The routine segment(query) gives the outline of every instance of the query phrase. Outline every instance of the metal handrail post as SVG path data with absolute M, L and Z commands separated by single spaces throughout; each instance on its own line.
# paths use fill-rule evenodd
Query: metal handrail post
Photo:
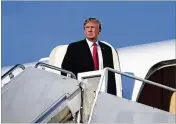
M 61 68 L 47 64 L 46 63 L 38 62 L 35 66 L 35 68 L 38 68 L 38 66 L 42 66 L 46 67 L 59 71 L 69 74 L 71 74 L 75 80 L 76 78 L 76 76 L 71 72 Z

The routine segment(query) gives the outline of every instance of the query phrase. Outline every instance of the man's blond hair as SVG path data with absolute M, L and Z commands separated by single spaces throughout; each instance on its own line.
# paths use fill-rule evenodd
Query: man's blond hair
M 99 29 L 100 33 L 102 29 L 101 27 L 101 23 L 98 19 L 94 18 L 89 18 L 85 20 L 84 25 L 84 29 L 85 27 L 85 26 L 88 22 L 92 21 L 98 23 L 99 25 Z

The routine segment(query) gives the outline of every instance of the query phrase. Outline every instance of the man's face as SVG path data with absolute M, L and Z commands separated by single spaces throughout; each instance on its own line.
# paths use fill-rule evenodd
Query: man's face
M 97 39 L 99 34 L 99 24 L 98 23 L 94 21 L 91 21 L 87 23 L 84 27 L 84 31 L 86 38 L 91 39 Z

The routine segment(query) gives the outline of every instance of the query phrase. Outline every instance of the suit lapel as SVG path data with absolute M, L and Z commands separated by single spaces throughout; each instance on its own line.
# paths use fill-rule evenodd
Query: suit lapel
M 85 58 L 84 58 L 87 64 L 86 66 L 90 66 L 91 70 L 94 70 L 94 67 L 92 55 L 90 49 L 86 40 L 87 39 L 83 40 L 82 50 L 84 54 Z
M 106 56 L 107 51 L 106 53 L 106 48 L 103 43 L 102 44 L 99 40 L 99 44 L 102 52 L 103 62 L 103 68 L 107 67 L 108 64 L 106 60 L 107 58 L 107 54 Z

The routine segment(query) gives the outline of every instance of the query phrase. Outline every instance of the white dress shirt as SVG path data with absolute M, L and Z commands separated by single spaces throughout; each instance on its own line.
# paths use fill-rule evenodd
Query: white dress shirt
M 102 52 L 99 44 L 97 40 L 96 42 L 97 46 L 98 57 L 99 61 L 99 70 L 102 70 L 103 68 L 103 61 Z M 89 46 L 92 56 L 93 56 L 93 42 L 89 41 L 86 37 L 86 40 Z

